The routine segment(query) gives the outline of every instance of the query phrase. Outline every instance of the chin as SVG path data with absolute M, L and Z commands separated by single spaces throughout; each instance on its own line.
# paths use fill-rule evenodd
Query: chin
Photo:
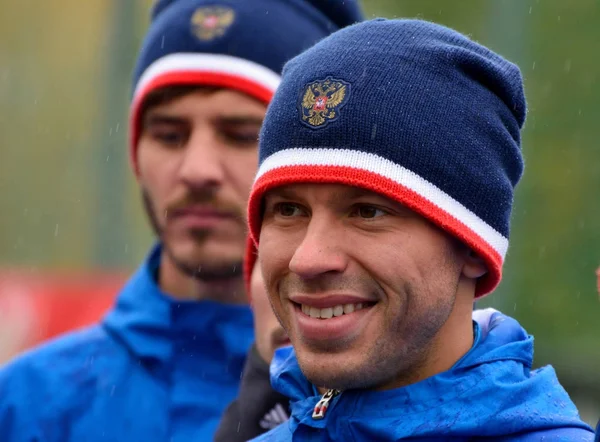
M 225 241 L 216 241 L 208 239 L 201 242 L 188 239 L 185 240 L 169 241 L 164 242 L 165 248 L 167 248 L 174 259 L 191 267 L 207 266 L 205 267 L 220 266 L 241 261 L 244 257 L 243 248 L 238 245 Z
M 215 282 L 227 280 L 231 280 L 231 278 L 241 278 L 243 267 L 243 259 L 241 255 L 232 253 L 213 253 L 205 248 L 197 246 L 191 247 L 187 244 L 179 247 L 168 243 L 164 245 L 164 250 L 176 269 L 183 274 L 189 277 L 207 282 Z
M 310 382 L 318 387 L 331 388 L 343 390 L 355 388 L 365 388 L 369 386 L 365 384 L 369 378 L 365 376 L 369 370 L 362 367 L 369 362 L 354 361 L 352 357 L 344 352 L 336 354 L 325 352 L 316 353 L 306 349 L 301 350 L 296 347 L 296 353 L 299 365 L 303 373 Z
M 329 389 L 347 390 L 352 389 L 366 389 L 374 387 L 373 380 L 368 378 L 365 374 L 360 374 L 365 372 L 359 369 L 358 371 L 349 367 L 340 368 L 339 364 L 332 365 L 329 370 L 325 367 L 305 367 L 300 363 L 303 372 L 306 377 L 313 385 Z
M 342 390 L 355 389 L 373 389 L 388 388 L 404 372 L 410 371 L 410 364 L 406 362 L 411 358 L 405 351 L 395 355 L 390 348 L 386 349 L 376 345 L 360 346 L 342 351 L 336 351 L 332 349 L 325 351 L 314 351 L 301 344 L 301 346 L 295 346 L 297 359 L 303 373 L 310 382 L 319 387 L 330 388 Z

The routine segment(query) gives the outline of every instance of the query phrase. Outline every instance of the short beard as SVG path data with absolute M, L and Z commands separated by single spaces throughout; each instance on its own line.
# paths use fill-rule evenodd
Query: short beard
M 189 277 L 200 281 L 209 283 L 220 282 L 225 282 L 232 279 L 240 278 L 243 273 L 243 262 L 240 260 L 226 265 L 196 264 L 187 262 L 178 258 L 169 247 L 164 237 L 164 233 L 159 222 L 156 211 L 149 195 L 146 189 L 142 189 L 142 197 L 143 205 L 148 217 L 151 226 L 155 234 L 161 243 L 163 249 L 179 271 Z
M 367 359 L 368 365 L 361 367 L 353 367 L 341 371 L 333 376 L 324 369 L 311 366 L 307 371 L 303 361 L 299 360 L 300 367 L 306 376 L 314 385 L 341 390 L 358 389 L 371 389 L 376 390 L 391 383 L 399 385 L 410 385 L 417 381 L 430 356 L 436 352 L 434 340 L 439 331 L 448 319 L 452 311 L 456 297 L 442 300 L 430 309 L 427 316 L 411 319 L 408 327 L 404 324 L 386 324 L 386 326 L 397 329 L 401 326 L 405 331 L 404 337 L 405 341 L 404 346 L 401 350 L 385 338 L 377 340 L 370 349 L 371 354 Z M 322 357 L 328 357 L 324 353 Z

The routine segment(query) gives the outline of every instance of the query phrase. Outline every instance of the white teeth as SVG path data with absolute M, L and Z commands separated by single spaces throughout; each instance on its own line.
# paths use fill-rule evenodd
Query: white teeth
M 333 308 L 322 308 L 320 312 L 320 317 L 323 319 L 330 319 L 332 316 L 333 318 Z
M 313 318 L 320 318 L 320 314 L 321 310 L 317 308 L 313 307 L 310 307 L 310 310 L 309 315 Z
M 329 319 L 333 317 L 338 317 L 344 314 L 349 314 L 362 309 L 366 307 L 364 305 L 361 301 L 360 303 L 352 304 L 338 305 L 321 309 L 307 305 L 301 304 L 301 309 L 304 314 L 313 318 L 322 319 Z

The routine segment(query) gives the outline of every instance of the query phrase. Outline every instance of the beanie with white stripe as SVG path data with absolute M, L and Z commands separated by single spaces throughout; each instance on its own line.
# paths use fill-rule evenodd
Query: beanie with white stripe
M 267 104 L 271 99 L 279 83 L 281 70 L 287 61 L 334 31 L 364 19 L 357 0 L 160 0 L 153 7 L 151 25 L 140 50 L 133 77 L 133 94 L 130 112 L 130 156 L 135 170 L 136 166 L 136 149 L 140 133 L 140 112 L 145 97 L 151 92 L 162 87 L 177 85 L 193 85 L 229 88 L 248 94 Z
M 477 282 L 476 297 L 492 292 L 501 280 L 503 262 L 507 251 L 514 190 L 523 173 L 520 132 L 526 117 L 526 104 L 521 73 L 517 66 L 458 32 L 427 21 L 375 19 L 348 27 L 335 33 L 292 60 L 285 66 L 281 83 L 268 110 L 259 139 L 259 169 L 251 193 L 248 212 L 250 232 L 256 244 L 260 238 L 263 194 L 271 188 L 294 183 L 340 183 L 364 188 L 386 196 L 403 204 L 457 237 L 485 260 L 489 271 Z

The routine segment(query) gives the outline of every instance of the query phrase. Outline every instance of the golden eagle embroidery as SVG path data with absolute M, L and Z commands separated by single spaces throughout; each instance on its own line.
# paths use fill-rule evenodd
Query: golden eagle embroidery
M 235 17 L 235 13 L 231 8 L 225 7 L 214 6 L 212 7 L 202 7 L 197 9 L 192 16 L 191 22 L 193 31 L 197 38 L 203 41 L 208 41 L 218 37 L 222 36 L 233 22 Z
M 303 95 L 300 108 L 302 115 L 302 122 L 312 128 L 324 127 L 329 122 L 333 121 L 339 117 L 340 109 L 346 102 L 349 94 L 349 84 L 343 81 L 328 77 L 324 80 L 317 80 L 307 85 Z

